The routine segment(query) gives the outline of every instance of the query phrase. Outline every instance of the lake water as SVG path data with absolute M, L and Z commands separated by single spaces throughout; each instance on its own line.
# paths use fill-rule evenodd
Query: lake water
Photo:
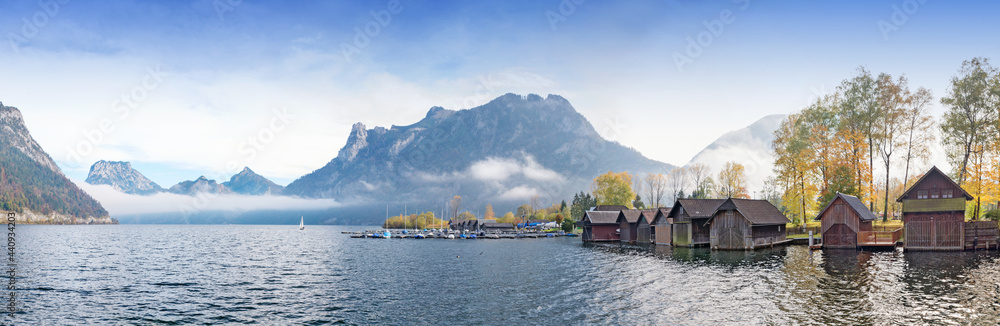
M 18 226 L 17 252 L 21 307 L 15 322 L 20 325 L 215 324 L 309 325 L 332 324 L 657 324 L 661 325 L 752 324 L 1000 324 L 1000 256 L 995 252 L 949 252 L 945 253 L 826 251 L 810 251 L 801 245 L 751 252 L 714 252 L 706 249 L 584 244 L 578 238 L 474 240 L 352 239 L 339 232 L 356 228 L 312 225 L 300 232 L 296 226 L 180 225 L 114 225 L 110 226 Z

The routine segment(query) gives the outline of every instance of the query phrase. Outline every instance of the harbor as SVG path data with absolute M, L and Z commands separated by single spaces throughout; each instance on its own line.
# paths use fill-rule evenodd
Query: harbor
M 463 240 L 486 239 L 530 239 L 545 238 L 568 237 L 578 237 L 576 233 L 535 231 L 515 232 L 491 232 L 481 231 L 477 232 L 469 231 L 441 230 L 425 230 L 421 231 L 411 230 L 404 230 L 378 229 L 376 230 L 352 231 L 343 231 L 342 234 L 348 234 L 352 238 L 377 239 L 454 239 Z

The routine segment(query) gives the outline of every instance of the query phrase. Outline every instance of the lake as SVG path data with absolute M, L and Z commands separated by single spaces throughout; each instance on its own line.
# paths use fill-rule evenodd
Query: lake
M 751 324 L 1000 324 L 1000 256 L 995 252 L 906 252 L 810 251 L 804 246 L 791 246 L 751 252 L 609 244 L 584 244 L 577 238 L 474 240 L 352 239 L 340 232 L 358 227 L 308 226 L 303 232 L 293 225 L 144 225 L 58 226 L 26 225 L 17 228 L 18 293 L 22 311 L 16 315 L 17 325 L 218 324 L 307 325 L 337 324 L 656 324 L 660 325 Z

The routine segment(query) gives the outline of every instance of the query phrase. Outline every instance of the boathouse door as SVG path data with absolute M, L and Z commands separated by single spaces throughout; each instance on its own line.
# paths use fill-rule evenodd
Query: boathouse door
M 744 237 L 747 226 L 744 220 L 738 217 L 731 210 L 722 213 L 714 219 L 711 230 L 715 239 L 714 247 L 721 249 L 744 249 L 746 245 Z
M 829 216 L 823 216 L 823 228 L 822 237 L 825 247 L 834 248 L 855 248 L 857 245 L 858 237 L 857 233 L 858 229 L 858 221 L 856 217 L 849 215 L 843 204 L 839 203 L 834 204 L 833 209 Z

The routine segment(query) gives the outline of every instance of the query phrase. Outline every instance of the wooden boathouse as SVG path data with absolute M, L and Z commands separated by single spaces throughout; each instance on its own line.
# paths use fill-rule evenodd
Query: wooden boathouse
M 902 203 L 902 217 L 904 225 L 904 250 L 962 250 L 966 247 L 964 242 L 966 201 L 974 198 L 950 178 L 936 167 L 932 167 L 913 185 L 904 192 L 896 201 Z
M 762 247 L 771 246 L 787 242 L 785 225 L 790 222 L 785 215 L 767 200 L 757 200 L 730 198 L 721 204 L 717 210 L 707 222 L 710 228 L 710 245 L 712 249 L 735 250 L 751 250 Z
M 636 243 L 645 244 L 649 244 L 654 243 L 655 233 L 653 232 L 652 223 L 657 215 L 662 209 L 657 209 L 653 210 L 643 210 L 640 215 L 637 225 L 637 236 Z
M 661 208 L 655 213 L 652 221 L 650 222 L 652 230 L 651 241 L 658 245 L 671 245 L 672 239 L 671 231 L 673 218 L 666 217 L 670 214 L 671 208 L 667 207 L 665 208 Z
M 583 229 L 581 239 L 585 242 L 602 242 L 619 241 L 620 237 L 618 230 L 619 226 L 617 221 L 621 211 L 602 211 L 592 210 L 585 212 L 580 222 Z
M 620 236 L 620 241 L 624 243 L 636 243 L 638 234 L 638 223 L 639 219 L 642 214 L 642 210 L 638 209 L 621 210 L 616 222 L 619 224 Z
M 860 199 L 854 196 L 838 193 L 819 213 L 815 219 L 821 221 L 822 248 L 845 248 L 856 249 L 860 247 L 894 247 L 901 237 L 902 229 L 887 231 L 877 231 L 873 230 L 872 222 L 877 219 L 876 215 L 864 205 Z
M 710 244 L 710 230 L 707 225 L 707 221 L 713 216 L 720 205 L 726 201 L 725 199 L 677 199 L 667 216 L 671 229 L 670 235 L 671 239 L 670 243 L 674 246 L 705 246 Z M 663 221 L 658 221 L 658 225 L 662 225 Z

